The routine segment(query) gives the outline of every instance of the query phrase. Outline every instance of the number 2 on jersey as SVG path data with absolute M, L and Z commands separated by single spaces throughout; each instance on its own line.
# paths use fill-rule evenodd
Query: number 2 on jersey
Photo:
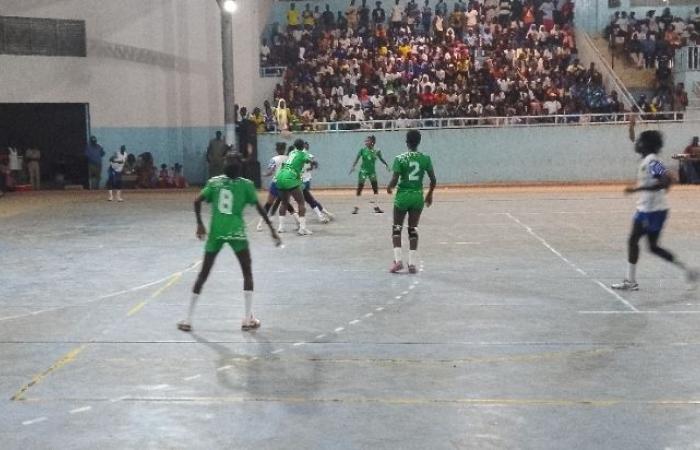
M 411 170 L 408 177 L 409 181 L 418 181 L 419 179 L 420 165 L 418 161 L 409 161 L 409 166 Z
M 221 189 L 219 193 L 218 205 L 218 209 L 221 213 L 229 215 L 232 214 L 233 206 L 233 195 L 231 191 L 225 189 Z

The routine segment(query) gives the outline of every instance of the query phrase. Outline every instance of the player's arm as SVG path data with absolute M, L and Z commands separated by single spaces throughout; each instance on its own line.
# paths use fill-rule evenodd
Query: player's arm
M 393 190 L 396 186 L 397 185 L 399 180 L 399 176 L 400 176 L 398 172 L 393 172 L 392 178 L 389 183 L 387 187 L 387 193 L 391 195 Z
M 643 191 L 657 191 L 667 189 L 669 189 L 672 183 L 673 183 L 673 179 L 670 174 L 662 165 L 660 170 L 659 169 L 657 174 L 654 174 L 654 178 L 658 181 L 654 185 L 642 187 L 629 187 L 625 188 L 624 193 L 633 193 Z
M 201 213 L 201 208 L 202 202 L 207 199 L 201 194 L 197 196 L 194 202 L 194 210 L 196 218 L 197 224 L 197 228 L 196 235 L 198 239 L 203 240 L 207 233 L 206 229 L 202 220 Z
M 432 167 L 427 169 L 427 173 L 430 181 L 429 190 L 424 200 L 426 207 L 430 207 L 432 203 L 433 199 L 433 192 L 436 186 L 437 182 L 436 177 L 434 171 Z
M 351 174 L 354 171 L 357 164 L 361 156 L 359 152 L 355 160 L 352 165 L 351 169 L 349 173 Z
M 384 160 L 382 155 L 380 151 L 378 151 L 377 154 L 378 159 L 384 164 L 388 172 L 390 169 L 387 162 Z
M 267 213 L 262 206 L 259 201 L 255 203 L 256 209 L 260 215 L 267 225 L 271 233 L 273 240 L 278 248 L 282 244 L 281 240 L 279 236 L 275 230 L 271 222 Z

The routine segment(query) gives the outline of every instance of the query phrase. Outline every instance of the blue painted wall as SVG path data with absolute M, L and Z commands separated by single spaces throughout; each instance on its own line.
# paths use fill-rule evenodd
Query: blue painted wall
M 516 128 L 477 128 L 457 130 L 423 130 L 421 150 L 431 155 L 439 183 L 446 184 L 575 182 L 611 182 L 635 179 L 638 159 L 633 152 L 626 125 L 605 124 L 589 126 L 543 126 Z M 287 145 L 298 137 L 309 141 L 312 152 L 320 163 L 319 170 L 315 173 L 313 182 L 316 187 L 350 187 L 356 184 L 356 175 L 347 174 L 368 133 L 364 132 L 319 133 L 296 133 L 287 140 Z M 683 124 L 663 124 L 659 126 L 638 126 L 637 132 L 652 128 L 660 128 L 664 133 L 667 143 L 663 156 L 672 168 L 678 165 L 670 160 L 670 154 L 682 151 L 695 133 L 693 123 Z M 383 131 L 374 133 L 377 138 L 377 148 L 381 150 L 390 165 L 393 158 L 405 150 L 405 131 Z M 280 135 L 264 135 L 259 137 L 259 154 L 263 167 L 274 154 L 274 143 L 280 139 Z M 387 184 L 390 174 L 378 163 L 378 173 L 383 184 Z
M 96 127 L 91 130 L 107 153 L 105 160 L 122 145 L 126 145 L 128 152 L 137 155 L 149 150 L 154 156 L 154 161 L 158 167 L 164 163 L 170 167 L 177 163 L 183 164 L 184 173 L 189 182 L 193 184 L 201 184 L 206 180 L 207 168 L 205 157 L 208 143 L 222 127 L 152 128 L 135 127 L 125 128 L 103 127 Z M 106 180 L 107 163 L 103 167 L 103 181 Z

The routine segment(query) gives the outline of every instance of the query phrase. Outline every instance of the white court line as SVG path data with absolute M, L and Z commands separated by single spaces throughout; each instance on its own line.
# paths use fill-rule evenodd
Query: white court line
M 406 291 L 404 291 L 400 294 L 404 295 L 407 295 L 409 292 L 407 289 Z
M 377 311 L 381 311 L 385 309 L 384 307 L 378 307 L 374 309 Z
M 550 245 L 547 241 L 532 230 L 532 228 L 522 222 L 511 214 L 509 213 L 504 213 L 507 217 L 526 230 L 528 234 L 529 234 L 568 265 L 579 273 L 584 271 L 565 257 L 558 251 Z M 619 295 L 600 281 L 591 277 L 590 279 L 604 290 L 610 294 L 632 311 L 639 311 L 638 309 L 625 299 Z
M 399 300 L 403 297 L 400 295 L 396 296 L 395 297 L 396 300 Z
M 184 381 L 191 381 L 200 378 L 201 376 L 202 375 L 199 374 L 195 375 L 183 378 Z
M 26 426 L 31 425 L 42 422 L 43 422 L 49 419 L 46 417 L 41 417 L 31 420 L 24 421 L 23 420 L 22 425 Z
M 343 327 L 338 327 L 333 331 L 336 333 L 342 332 L 345 328 Z
M 215 370 L 218 372 L 227 370 L 233 367 L 230 365 L 226 365 L 224 366 L 219 367 Z
M 198 261 L 181 271 L 175 272 L 167 276 L 157 280 L 128 289 L 100 296 L 94 299 L 81 303 L 57 307 L 50 308 L 12 316 L 0 317 L 0 322 L 4 321 L 33 316 L 50 312 L 62 310 L 75 307 L 80 307 L 107 299 L 134 292 L 162 283 L 177 275 L 181 275 L 191 271 L 200 265 L 202 261 Z
M 278 354 L 284 352 L 284 349 L 279 349 L 272 351 L 271 354 Z
M 318 335 L 313 339 L 322 339 L 327 336 L 324 334 L 320 334 Z
M 110 403 L 115 403 L 120 402 L 130 397 L 128 396 L 122 396 L 120 397 L 114 398 L 109 400 Z
M 597 311 L 593 310 L 589 311 L 578 311 L 578 314 L 591 315 L 632 315 L 636 314 L 651 315 L 689 315 L 700 314 L 700 310 L 671 310 L 667 311 L 661 310 L 653 310 L 619 311 L 603 311 L 605 310 Z
M 353 320 L 349 322 L 350 325 L 354 325 L 361 322 L 361 320 L 357 319 Z
M 90 411 L 92 408 L 92 406 L 84 406 L 86 407 L 77 408 L 69 411 L 69 414 L 75 414 Z
M 306 344 L 303 342 L 297 342 L 292 345 L 296 347 Z
M 374 314 L 371 312 L 368 313 L 363 316 L 366 318 L 372 317 Z
M 158 385 L 148 388 L 148 390 L 162 390 L 167 388 L 170 386 L 167 384 L 162 384 Z

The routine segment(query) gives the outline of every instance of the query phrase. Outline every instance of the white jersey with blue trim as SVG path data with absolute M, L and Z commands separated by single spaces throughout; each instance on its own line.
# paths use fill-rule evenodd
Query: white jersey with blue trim
M 120 174 L 123 170 L 127 157 L 127 153 L 122 153 L 118 150 L 110 159 L 110 164 L 113 171 Z
M 665 174 L 667 170 L 656 154 L 651 153 L 642 160 L 638 170 L 638 187 L 651 187 L 658 183 L 658 178 Z M 641 212 L 650 212 L 667 210 L 669 207 L 666 198 L 666 190 L 662 189 L 655 191 L 640 191 L 640 196 L 637 205 L 637 210 Z
M 303 168 L 301 175 L 301 181 L 305 183 L 311 181 L 312 177 L 312 167 L 311 163 L 306 163 Z M 306 150 L 303 150 L 313 159 L 315 157 L 311 154 Z
M 275 182 L 278 174 L 281 169 L 283 165 L 289 157 L 286 155 L 277 155 L 270 159 L 268 166 L 268 170 L 274 170 L 273 176 L 272 178 L 272 182 Z

